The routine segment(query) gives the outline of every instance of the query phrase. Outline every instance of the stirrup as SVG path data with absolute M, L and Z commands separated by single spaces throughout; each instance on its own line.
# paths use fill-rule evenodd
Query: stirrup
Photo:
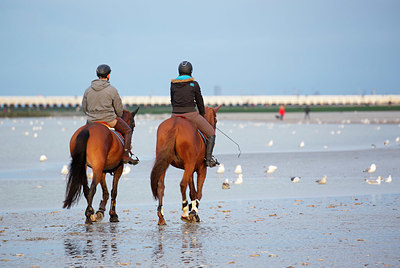
M 137 156 L 136 159 L 132 159 L 129 155 L 130 153 L 131 157 L 133 155 L 131 151 L 128 151 L 128 155 L 129 159 L 127 160 L 123 160 L 121 161 L 125 164 L 137 165 L 139 162 L 139 160 Z
M 210 156 L 212 157 L 208 160 L 206 160 L 206 166 L 211 167 L 215 167 L 215 166 L 220 164 L 214 156 Z

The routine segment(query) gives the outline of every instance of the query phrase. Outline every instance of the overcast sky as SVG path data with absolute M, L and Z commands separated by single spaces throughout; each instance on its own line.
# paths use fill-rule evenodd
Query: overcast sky
M 60 96 L 80 96 L 96 77 L 95 70 L 98 65 L 104 63 L 109 64 L 112 70 L 110 83 L 117 88 L 121 96 L 169 95 L 170 79 L 177 77 L 177 67 L 180 61 L 189 60 L 194 66 L 193 76 L 199 83 L 204 95 L 214 95 L 217 91 L 223 95 L 352 94 L 400 94 L 400 0 L 338 0 L 334 1 L 268 0 L 221 1 L 217 0 L 189 1 L 146 1 L 122 0 L 116 1 L 34 0 L 0 0 L 0 70 L 1 76 L 0 95 L 17 96 L 29 95 Z

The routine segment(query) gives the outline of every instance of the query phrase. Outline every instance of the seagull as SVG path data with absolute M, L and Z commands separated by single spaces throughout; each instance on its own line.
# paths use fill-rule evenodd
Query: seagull
M 365 182 L 369 184 L 381 184 L 381 181 L 384 179 L 380 176 L 377 176 L 379 177 L 375 180 L 371 179 L 365 179 Z
M 291 180 L 293 183 L 297 183 L 300 182 L 300 178 L 302 177 L 295 176 L 297 177 L 292 177 Z
M 122 175 L 126 175 L 130 173 L 131 171 L 131 167 L 127 165 L 125 165 L 123 169 Z
M 230 189 L 230 185 L 228 179 L 224 179 L 226 180 L 222 183 L 222 189 Z
M 398 143 L 400 142 L 400 137 L 396 137 L 395 142 Z
M 234 173 L 238 175 L 242 173 L 242 169 L 241 165 L 237 165 L 234 172 L 236 172 Z
M 267 170 L 265 172 L 269 174 L 270 174 L 274 173 L 277 169 L 277 166 L 271 165 L 269 166 L 268 166 Z
M 67 165 L 63 165 L 62 169 L 61 170 L 61 174 L 63 175 L 67 175 L 69 171 L 68 168 L 68 166 Z
M 373 173 L 375 172 L 377 167 L 376 164 L 372 163 L 374 164 L 369 165 L 371 166 L 366 169 L 362 171 L 364 172 Z
M 390 174 L 388 177 L 383 180 L 387 183 L 391 183 L 392 182 L 392 178 Z
M 371 148 L 374 149 L 376 148 L 376 145 L 375 144 L 371 144 Z
M 326 184 L 327 179 L 326 181 L 327 177 L 326 175 L 321 179 L 317 180 L 316 182 L 320 184 Z
M 40 162 L 45 162 L 47 159 L 46 155 L 41 155 L 40 158 Z
M 269 147 L 271 147 L 273 144 L 273 140 L 270 140 L 269 143 L 265 144 Z
M 385 140 L 384 143 L 385 146 L 388 146 L 389 144 L 389 140 Z
M 304 141 L 301 141 L 301 143 L 299 145 L 300 148 L 303 148 L 305 144 Z
M 242 184 L 243 182 L 243 175 L 241 174 L 239 174 L 238 177 L 234 182 L 234 184 Z
M 217 174 L 222 174 L 226 171 L 225 170 L 224 164 L 220 163 L 217 170 Z

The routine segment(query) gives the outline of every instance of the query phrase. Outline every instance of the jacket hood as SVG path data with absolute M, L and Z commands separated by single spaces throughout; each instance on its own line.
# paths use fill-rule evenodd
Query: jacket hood
M 172 79 L 171 82 L 172 83 L 183 83 L 193 81 L 194 81 L 196 80 L 192 77 L 188 75 L 180 75 L 182 76 L 178 76 L 176 79 Z
M 98 79 L 94 80 L 93 80 L 91 84 L 91 88 L 96 91 L 100 91 L 109 86 L 110 86 L 110 82 L 106 80 Z

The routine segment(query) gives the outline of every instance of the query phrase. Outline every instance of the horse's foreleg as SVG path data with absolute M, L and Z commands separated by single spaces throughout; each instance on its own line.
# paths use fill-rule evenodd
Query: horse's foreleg
M 165 187 L 164 181 L 165 177 L 165 170 L 160 177 L 158 181 L 157 192 L 157 196 L 159 203 L 157 210 L 157 214 L 159 218 L 158 225 L 166 225 L 165 219 L 164 218 L 163 203 L 163 199 Z
M 188 205 L 189 217 L 189 221 L 199 221 L 198 214 L 198 209 L 199 203 L 197 199 L 197 193 L 196 188 L 194 183 L 193 174 L 194 170 L 189 168 L 185 170 L 185 171 L 183 180 L 187 180 L 187 182 L 189 185 L 190 192 L 189 193 L 191 201 L 192 202 Z
M 123 165 L 121 165 L 114 173 L 113 181 L 113 185 L 111 193 L 111 204 L 109 213 L 110 217 L 110 222 L 119 222 L 117 213 L 116 212 L 116 202 L 117 192 L 119 180 L 122 174 L 123 169 Z
M 100 182 L 102 189 L 103 194 L 103 198 L 100 202 L 99 209 L 96 213 L 96 221 L 101 222 L 104 217 L 104 213 L 106 209 L 106 205 L 109 198 L 109 194 L 105 178 L 106 174 L 107 173 L 103 173 L 102 177 L 100 181 Z

